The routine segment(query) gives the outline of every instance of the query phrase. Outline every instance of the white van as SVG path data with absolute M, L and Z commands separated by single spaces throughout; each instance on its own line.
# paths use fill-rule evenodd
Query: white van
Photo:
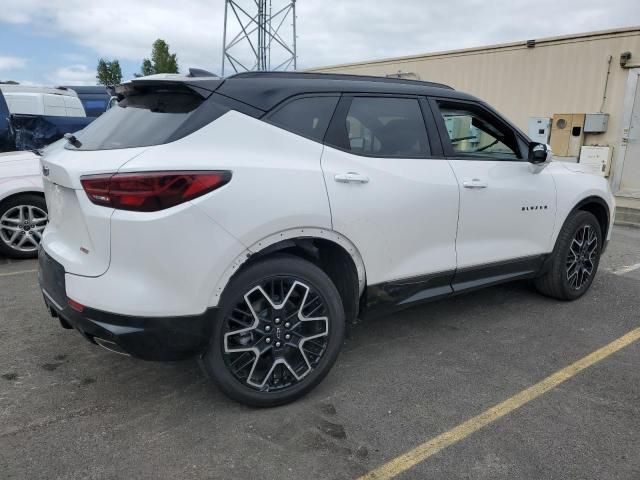
M 44 115 L 49 116 L 82 117 L 86 116 L 83 106 L 75 91 L 64 88 L 36 87 L 17 85 L 1 85 L 0 90 L 5 98 L 10 114 Z

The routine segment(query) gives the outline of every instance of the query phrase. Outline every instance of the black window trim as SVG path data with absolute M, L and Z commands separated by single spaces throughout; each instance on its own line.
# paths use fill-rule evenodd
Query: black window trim
M 447 97 L 436 97 L 432 96 L 427 98 L 433 112 L 445 158 L 455 160 L 496 161 L 528 162 L 525 146 L 529 142 L 518 129 L 483 102 L 466 100 Z M 515 159 L 492 157 L 484 155 L 476 155 L 473 153 L 454 152 L 446 127 L 443 116 L 440 111 L 440 103 L 459 105 L 463 108 L 480 111 L 504 129 L 511 131 L 517 144 L 519 157 Z
M 314 92 L 295 95 L 280 102 L 260 117 L 261 120 L 268 124 L 284 130 L 288 132 L 299 136 L 318 143 L 324 144 L 324 140 L 330 128 L 333 119 L 340 103 L 342 95 L 340 93 L 332 92 Z M 281 124 L 269 121 L 271 117 L 291 103 L 304 98 L 316 98 L 318 97 L 328 97 L 337 99 L 336 105 L 331 113 L 329 122 L 322 138 L 318 139 L 289 129 Z
M 431 159 L 445 159 L 443 144 L 438 130 L 437 119 L 434 111 L 429 102 L 428 97 L 420 96 L 419 100 L 426 126 L 431 149 Z
M 434 156 L 434 141 L 430 136 L 431 131 L 428 125 L 429 116 L 425 114 L 425 110 L 420 99 L 425 96 L 406 94 L 370 93 L 348 92 L 343 92 L 335 110 L 324 139 L 324 145 L 357 156 L 371 158 L 384 158 L 400 160 L 407 159 L 432 160 L 437 159 L 442 159 L 442 156 Z M 339 146 L 343 142 L 344 136 L 340 131 L 343 127 L 353 99 L 360 97 L 389 98 L 402 98 L 413 99 L 417 101 L 421 114 L 427 137 L 429 152 L 425 155 L 419 155 L 407 157 L 402 157 L 383 155 L 377 155 L 355 152 L 345 146 Z

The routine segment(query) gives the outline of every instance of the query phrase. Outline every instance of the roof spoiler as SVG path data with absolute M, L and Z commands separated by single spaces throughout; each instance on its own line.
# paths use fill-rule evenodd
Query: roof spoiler
M 186 76 L 192 78 L 196 77 L 200 78 L 201 77 L 209 77 L 220 78 L 219 76 L 213 73 L 203 69 L 193 68 L 189 68 L 189 74 Z
M 190 68 L 188 75 L 180 74 L 158 74 L 135 78 L 114 87 L 115 96 L 120 100 L 133 93 L 141 87 L 154 87 L 159 88 L 173 86 L 180 88 L 186 87 L 206 99 L 225 81 L 211 72 L 202 69 Z

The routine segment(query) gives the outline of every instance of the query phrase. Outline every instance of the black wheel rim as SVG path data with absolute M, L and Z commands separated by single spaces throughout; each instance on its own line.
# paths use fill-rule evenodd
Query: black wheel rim
M 566 263 L 566 276 L 569 286 L 575 290 L 579 290 L 587 283 L 594 273 L 598 255 L 598 237 L 594 228 L 590 225 L 584 225 L 578 229 L 570 245 Z
M 250 290 L 234 303 L 233 308 L 224 320 L 223 355 L 227 367 L 235 378 L 246 386 L 259 391 L 271 392 L 284 390 L 300 382 L 315 369 L 326 351 L 329 335 L 329 325 L 328 310 L 324 299 L 314 288 L 299 280 L 288 276 L 279 276 L 264 281 Z

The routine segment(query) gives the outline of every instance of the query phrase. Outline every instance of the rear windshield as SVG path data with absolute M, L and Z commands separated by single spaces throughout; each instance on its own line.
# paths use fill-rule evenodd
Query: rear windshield
M 139 88 L 127 96 L 75 135 L 79 143 L 75 145 L 67 144 L 67 148 L 82 150 L 105 150 L 158 145 L 174 141 L 191 133 L 214 120 L 228 111 L 228 108 L 215 103 L 211 98 L 206 99 L 186 87 L 175 86 L 167 87 Z

